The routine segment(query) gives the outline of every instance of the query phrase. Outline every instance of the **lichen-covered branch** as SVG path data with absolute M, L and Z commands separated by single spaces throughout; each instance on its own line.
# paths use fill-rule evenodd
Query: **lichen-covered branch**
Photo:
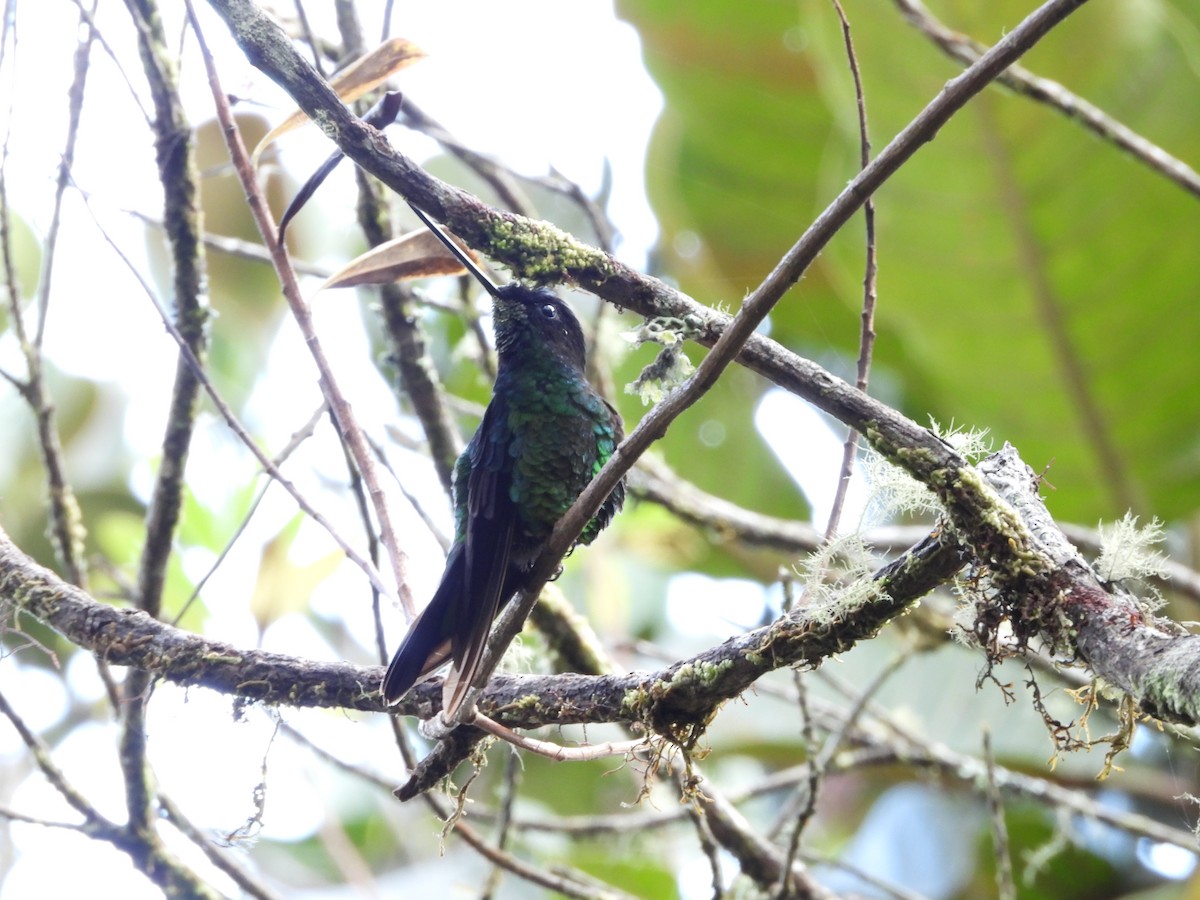
M 1134 699 L 1145 713 L 1163 721 L 1194 725 L 1200 722 L 1200 635 L 1190 634 L 1177 624 L 1157 618 L 1119 585 L 1104 584 L 1054 522 L 1037 492 L 1038 479 L 1009 445 L 980 464 L 980 468 L 1021 518 L 1032 545 L 1052 566 L 1018 601 L 1017 613 L 1026 621 L 1045 622 L 1041 635 L 1050 646 L 1078 656 L 1093 672 Z M 1060 610 L 1070 625 L 1057 625 L 1053 615 Z
M 125 0 L 137 33 L 138 49 L 154 105 L 153 127 L 159 180 L 164 192 L 164 225 L 172 264 L 175 325 L 193 359 L 203 360 L 206 351 L 208 311 L 204 293 L 204 258 L 200 234 L 197 177 L 193 155 L 193 138 L 178 90 L 175 66 L 169 52 L 158 7 L 153 0 Z M 146 516 L 146 536 L 139 563 L 136 596 L 137 603 L 149 616 L 160 616 L 167 566 L 182 508 L 185 466 L 195 427 L 201 381 L 182 351 L 178 359 L 159 466 Z M 183 867 L 167 853 L 156 833 L 152 778 L 146 758 L 145 708 L 150 696 L 151 678 L 145 670 L 134 670 L 125 681 L 124 719 L 119 758 L 124 778 L 129 831 L 138 841 L 129 851 L 140 869 L 158 882 Z
M 550 723 L 645 721 L 676 733 L 710 717 L 723 702 L 736 696 L 769 671 L 788 665 L 812 665 L 868 636 L 920 594 L 945 580 L 962 564 L 957 546 L 932 538 L 878 573 L 873 600 L 853 609 L 796 614 L 735 638 L 659 672 L 621 675 L 496 676 L 479 700 L 480 711 L 510 727 L 535 727 Z M 28 558 L 0 530 L 0 603 L 41 620 L 76 644 L 117 665 L 133 666 L 179 684 L 204 686 L 250 702 L 383 711 L 378 689 L 382 669 L 341 663 L 317 663 L 282 654 L 243 649 L 184 632 L 137 611 L 103 605 Z M 393 709 L 398 713 L 430 718 L 440 707 L 440 684 L 423 684 Z
M 1105 589 L 1064 540 L 1036 497 L 1032 474 L 1009 448 L 970 471 L 996 505 L 978 513 L 1010 536 L 986 558 L 968 552 L 968 543 L 950 529 L 940 529 L 872 576 L 865 600 L 797 610 L 764 627 L 742 634 L 657 672 L 603 675 L 495 676 L 479 699 L 479 711 L 511 728 L 531 728 L 549 724 L 640 722 L 683 743 L 695 739 L 723 703 L 741 694 L 766 673 L 787 666 L 813 667 L 870 636 L 913 601 L 949 579 L 970 559 L 986 561 L 994 583 L 1019 600 L 1005 608 L 1017 632 L 1032 630 L 1064 652 L 1076 651 L 1095 673 L 1128 693 L 1149 713 L 1174 722 L 1200 723 L 1196 680 L 1200 667 L 1200 637 L 1172 632 L 1124 595 Z M 247 701 L 382 711 L 378 690 L 380 668 L 339 663 L 316 663 L 280 654 L 241 649 L 180 631 L 140 613 L 103 605 L 27 558 L 0 532 L 0 601 L 43 621 L 73 641 L 115 664 L 136 666 L 181 684 L 206 686 Z M 397 713 L 430 718 L 440 709 L 440 684 L 422 684 L 394 709 Z M 1047 635 L 1047 628 L 1059 620 L 1060 609 L 1074 626 Z

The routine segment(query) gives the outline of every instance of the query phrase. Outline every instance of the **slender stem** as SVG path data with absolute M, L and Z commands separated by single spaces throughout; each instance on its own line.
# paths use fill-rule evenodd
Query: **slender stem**
M 866 254 L 861 315 L 860 347 L 857 368 L 856 388 L 864 393 L 868 385 L 875 335 L 874 325 L 876 301 L 877 252 L 874 203 L 871 197 L 863 204 Z M 860 141 L 860 169 L 869 166 L 871 146 L 869 136 L 865 97 L 860 70 L 852 39 L 850 23 L 839 0 L 831 0 L 840 21 L 848 64 L 854 81 Z M 837 533 L 857 454 L 859 433 L 851 426 L 844 443 L 843 457 L 825 534 L 826 541 L 832 539 Z
M 1200 198 L 1200 173 L 1056 81 L 1038 76 L 1021 66 L 1013 66 L 999 76 L 998 81 L 1019 94 L 1056 110 L 1102 139 L 1111 143 L 1154 171 Z M 986 46 L 953 31 L 937 20 L 919 0 L 894 0 L 904 17 L 951 57 L 966 65 L 972 64 L 987 50 Z
M 316 334 L 310 310 L 302 297 L 285 248 L 277 240 L 277 230 L 260 188 L 225 94 L 221 87 L 215 63 L 201 32 L 192 3 L 187 1 L 188 16 L 201 48 L 217 112 L 236 171 L 246 193 L 247 201 L 261 236 L 271 255 L 286 299 L 320 373 L 322 388 L 366 484 L 378 522 L 382 540 L 391 560 L 400 602 L 409 621 L 415 618 L 416 610 L 408 580 L 408 558 L 400 546 L 393 528 L 385 496 L 379 484 L 373 457 L 368 444 L 349 403 L 339 386 Z

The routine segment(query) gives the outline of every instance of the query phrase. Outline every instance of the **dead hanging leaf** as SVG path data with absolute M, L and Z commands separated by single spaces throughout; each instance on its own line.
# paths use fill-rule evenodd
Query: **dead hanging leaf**
M 392 38 L 344 69 L 331 80 L 330 85 L 342 101 L 348 104 L 361 97 L 404 68 L 426 57 L 426 53 L 413 43 L 401 38 Z M 261 155 L 267 147 L 281 136 L 297 128 L 309 119 L 302 110 L 296 110 L 264 137 L 255 148 L 252 154 L 252 163 L 257 166 Z
M 420 229 L 380 245 L 357 258 L 326 280 L 319 290 L 373 284 L 391 283 L 423 277 L 466 274 L 466 269 L 428 229 Z M 472 258 L 477 258 L 472 251 L 456 240 Z

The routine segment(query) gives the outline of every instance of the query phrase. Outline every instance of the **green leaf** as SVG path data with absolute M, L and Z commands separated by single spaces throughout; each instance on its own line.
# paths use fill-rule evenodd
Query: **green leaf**
M 1193 351 L 1200 339 L 1200 267 L 1195 264 L 1198 199 L 1051 109 L 996 87 L 977 97 L 878 194 L 879 292 L 877 366 L 909 415 L 989 428 L 998 441 L 1009 440 L 1058 487 L 1048 500 L 1057 516 L 1087 521 L 1133 511 L 1180 519 L 1200 505 L 1200 447 L 1193 402 L 1200 383 Z M 740 7 L 732 24 L 727 4 L 707 0 L 690 5 L 686 22 L 666 2 L 624 0 L 618 8 L 642 33 L 647 64 L 668 100 L 650 152 L 651 195 L 663 226 L 665 259 L 686 290 L 705 302 L 734 302 L 759 280 L 857 169 L 858 138 L 852 85 L 839 26 L 829 5 L 766 2 Z M 1200 93 L 1182 35 L 1195 33 L 1200 10 L 1178 6 L 1167 15 L 1148 5 L 1091 5 L 1074 15 L 1025 61 L 1187 161 L 1200 158 Z M 960 69 L 891 10 L 849 10 L 876 152 Z M 772 337 L 808 355 L 856 354 L 863 261 L 862 217 L 845 230 L 772 314 Z M 1029 12 L 1027 3 L 947 3 L 933 10 L 951 27 L 992 42 Z M 700 250 L 685 258 L 672 253 L 681 235 L 696 235 Z
M 21 216 L 10 208 L 6 210 L 8 234 L 8 242 L 7 253 L 12 261 L 18 295 L 22 298 L 29 298 L 33 296 L 39 284 L 42 251 L 40 242 L 33 230 Z M 6 303 L 0 310 L 0 331 L 7 329 L 9 308 Z

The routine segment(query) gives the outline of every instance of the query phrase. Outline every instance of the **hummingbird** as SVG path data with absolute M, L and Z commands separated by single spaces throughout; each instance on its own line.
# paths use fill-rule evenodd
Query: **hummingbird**
M 616 409 L 591 387 L 585 376 L 585 341 L 580 323 L 568 306 L 551 291 L 514 281 L 498 287 L 433 221 L 414 205 L 413 210 L 492 296 L 498 367 L 491 400 L 472 439 L 455 464 L 452 483 L 456 533 L 439 586 L 425 609 L 417 616 L 390 663 L 381 688 L 389 705 L 448 661 L 453 664 L 443 689 L 443 715 L 450 721 L 476 682 L 493 621 L 507 602 L 523 588 L 533 564 L 558 521 L 611 456 L 623 437 L 623 423 Z M 622 507 L 625 489 L 623 480 L 616 486 L 581 533 L 576 544 L 590 544 Z

